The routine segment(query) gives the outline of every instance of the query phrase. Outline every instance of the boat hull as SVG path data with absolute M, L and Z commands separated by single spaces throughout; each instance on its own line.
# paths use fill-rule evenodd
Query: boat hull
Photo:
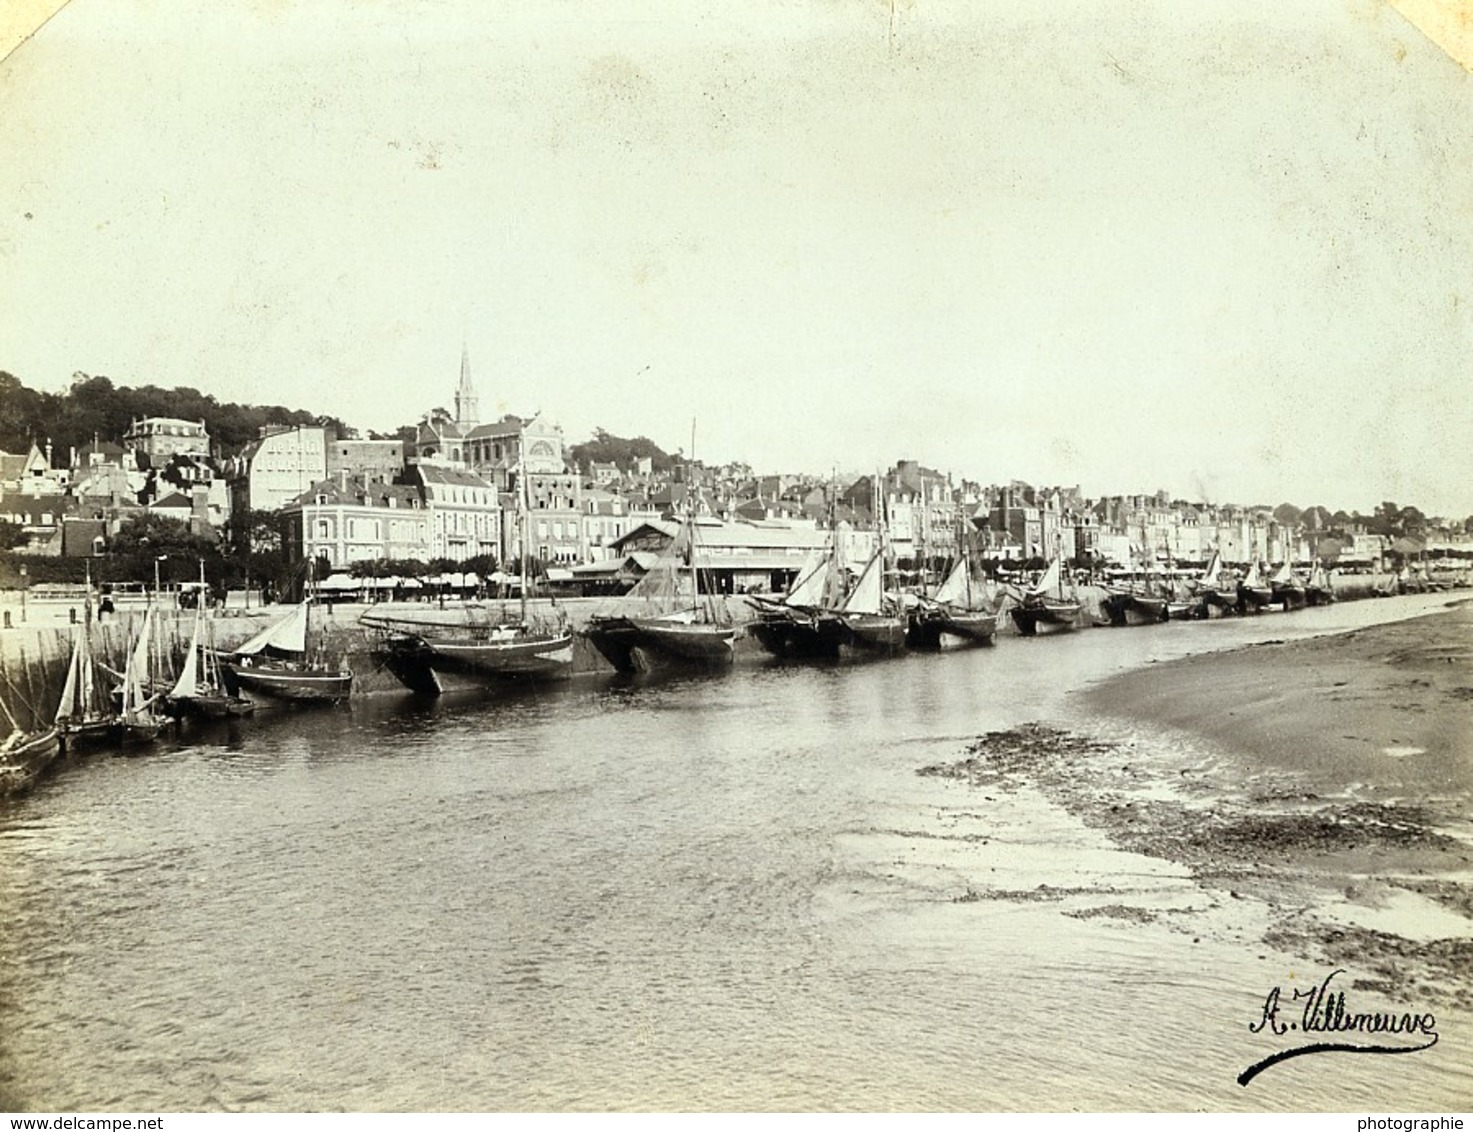
M 748 631 L 767 652 L 782 659 L 837 658 L 844 642 L 844 626 L 835 615 L 815 612 L 810 614 L 796 611 L 785 610 L 781 612 L 765 612 L 748 627 Z
M 1246 612 L 1254 612 L 1259 611 L 1274 603 L 1273 591 L 1268 587 L 1261 587 L 1239 586 L 1239 606 Z
M 626 673 L 650 672 L 670 668 L 722 668 L 730 666 L 734 659 L 737 630 L 731 626 L 697 622 L 679 622 L 665 619 L 615 616 L 592 619 L 584 634 L 597 651 L 618 671 Z
M 1076 627 L 1082 607 L 1079 603 L 1071 602 L 1047 601 L 1034 602 L 1029 601 L 1012 608 L 1009 612 L 1020 634 L 1027 636 L 1073 631 Z
M 573 644 L 571 633 L 550 634 L 531 633 L 502 640 L 429 639 L 406 634 L 389 637 L 380 653 L 386 667 L 407 687 L 416 692 L 433 695 L 485 687 L 502 682 L 522 682 L 561 678 L 572 674 Z
M 21 737 L 14 737 L 0 748 L 0 797 L 25 790 L 31 786 L 57 756 L 61 748 L 59 728 L 51 728 L 46 731 Z
M 867 653 L 893 655 L 905 648 L 906 630 L 906 619 L 899 615 L 860 613 L 849 613 L 840 615 L 843 632 L 842 644 Z
M 239 696 L 242 691 L 276 700 L 324 703 L 339 702 L 350 697 L 353 673 L 338 669 L 292 664 L 264 664 L 248 666 L 232 663 L 222 665 L 221 669 L 229 694 Z
M 106 745 L 112 741 L 113 722 L 111 718 L 101 718 L 72 723 L 63 723 L 59 725 L 59 739 L 63 750 L 69 753 Z
M 947 636 L 969 644 L 994 644 L 1000 615 L 993 612 L 962 610 L 936 609 L 921 612 L 913 616 L 906 639 L 908 646 L 925 649 L 940 649 Z
M 1302 587 L 1294 586 L 1274 587 L 1272 592 L 1274 603 L 1282 604 L 1285 610 L 1295 610 L 1303 608 L 1308 604 L 1306 591 Z

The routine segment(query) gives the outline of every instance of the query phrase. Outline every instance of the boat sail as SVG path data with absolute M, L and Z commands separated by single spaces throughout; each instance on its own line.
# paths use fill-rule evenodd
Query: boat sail
M 532 618 L 528 610 L 530 526 L 527 477 L 519 468 L 517 493 L 520 561 L 520 616 L 515 620 L 503 616 L 495 620 L 450 623 L 393 614 L 366 614 L 361 623 L 382 633 L 382 643 L 376 655 L 401 682 L 414 691 L 432 695 L 511 682 L 527 682 L 570 676 L 574 657 L 573 637 L 560 615 L 551 625 Z
M 121 709 L 114 723 L 114 734 L 125 744 L 151 742 L 156 739 L 164 723 L 164 717 L 155 710 L 156 697 L 153 693 L 154 622 L 155 606 L 150 604 L 144 614 L 138 636 L 129 655 L 123 676 Z
M 685 523 L 669 554 L 658 560 L 624 599 L 628 612 L 591 616 L 583 635 L 620 672 L 630 673 L 672 668 L 723 668 L 732 665 L 737 630 L 714 594 L 701 601 L 696 559 L 697 531 L 692 507 L 688 505 Z
M 1215 619 L 1237 610 L 1239 598 L 1236 586 L 1225 578 L 1220 553 L 1215 549 L 1206 568 L 1196 584 L 1196 594 L 1201 601 L 1204 616 Z
M 1315 558 L 1305 587 L 1307 604 L 1313 606 L 1325 605 L 1335 602 L 1335 597 L 1330 577 L 1320 560 Z
M 1068 631 L 1075 628 L 1082 608 L 1081 604 L 1071 592 L 1066 592 L 1062 567 L 1062 558 L 1056 555 L 1036 584 L 1025 594 L 1021 603 L 1012 607 L 1010 613 L 1020 633 L 1026 637 L 1040 633 Z
M 304 702 L 338 702 L 350 696 L 353 674 L 341 657 L 329 658 L 319 638 L 311 645 L 311 610 L 315 600 L 309 577 L 308 591 L 301 603 L 231 652 L 228 659 L 219 662 L 222 683 L 228 695 L 238 697 L 244 691 L 277 699 Z

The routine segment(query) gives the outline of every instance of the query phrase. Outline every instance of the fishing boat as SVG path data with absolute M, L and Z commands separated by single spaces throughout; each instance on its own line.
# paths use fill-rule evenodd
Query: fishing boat
M 309 592 L 302 602 L 218 662 L 221 682 L 228 696 L 239 697 L 243 691 L 277 700 L 309 703 L 340 702 L 351 694 L 353 675 L 342 658 L 329 656 L 320 637 L 311 631 L 311 612 L 315 597 Z
M 23 727 L 4 698 L 0 698 L 0 708 L 11 727 L 10 733 L 0 744 L 0 797 L 19 792 L 29 787 L 60 751 L 60 729 L 55 725 L 40 727 Z
M 844 626 L 831 606 L 843 597 L 842 570 L 832 545 L 827 551 L 810 557 L 798 573 L 786 594 L 776 600 L 760 595 L 749 595 L 748 600 L 757 615 L 747 630 L 768 653 L 781 658 L 837 657 L 844 639 Z
M 1269 580 L 1273 602 L 1282 604 L 1285 611 L 1300 609 L 1307 605 L 1307 592 L 1294 573 L 1290 562 L 1286 560 Z
M 123 677 L 121 709 L 112 722 L 112 736 L 125 745 L 150 743 L 156 740 L 166 720 L 156 707 L 159 698 L 152 692 L 154 655 L 153 633 L 155 606 L 151 603 L 144 614 L 137 638 L 129 654 Z
M 1273 602 L 1273 589 L 1264 579 L 1258 563 L 1254 561 L 1246 574 L 1238 583 L 1238 597 L 1240 611 L 1247 612 L 1261 611 Z
M 969 562 L 965 555 L 960 555 L 941 585 L 934 594 L 919 596 L 911 613 L 907 644 L 920 648 L 941 648 L 944 636 L 950 636 L 972 644 L 989 644 L 994 642 L 1000 616 L 994 608 L 983 608 L 984 597 L 974 589 Z
M 1306 603 L 1311 606 L 1318 606 L 1330 604 L 1336 600 L 1329 574 L 1317 558 L 1311 568 L 1310 573 L 1305 585 Z
M 844 598 L 835 611 L 842 630 L 841 644 L 869 653 L 892 655 L 904 648 L 907 628 L 907 618 L 884 592 L 883 584 L 885 556 L 883 536 L 880 546 L 871 557 L 850 591 Z
M 696 529 L 693 516 L 689 515 L 668 556 L 661 557 L 623 600 L 624 612 L 593 615 L 582 633 L 596 649 L 618 672 L 633 673 L 679 668 L 725 668 L 733 663 L 737 633 L 720 598 L 710 595 L 702 602 L 696 563 Z
M 202 603 L 197 609 L 190 645 L 178 679 L 164 698 L 164 706 L 167 713 L 177 718 L 188 717 L 214 719 L 244 716 L 253 713 L 255 706 L 253 702 L 229 691 L 224 683 L 218 656 L 213 646 L 212 621 L 207 621 Z
M 54 719 L 62 747 L 69 752 L 104 743 L 110 739 L 115 715 L 107 703 L 107 695 L 98 676 L 98 666 L 93 654 L 91 639 L 92 612 L 89 588 L 84 617 L 75 634 L 67 674 Z
M 1220 552 L 1214 551 L 1208 565 L 1196 585 L 1196 595 L 1201 603 L 1201 615 L 1208 618 L 1219 618 L 1238 611 L 1239 597 L 1236 584 L 1225 577 Z
M 517 618 L 508 617 L 504 608 L 494 618 L 483 609 L 468 607 L 465 619 L 451 622 L 393 614 L 366 614 L 360 622 L 381 634 L 375 657 L 409 689 L 428 695 L 483 688 L 509 682 L 526 682 L 562 678 L 571 674 L 574 656 L 573 637 L 560 613 L 552 620 L 532 618 L 528 609 L 530 524 L 525 473 L 520 473 L 517 498 L 520 535 L 520 612 Z
M 1070 631 L 1076 628 L 1082 606 L 1070 587 L 1066 591 L 1061 556 L 1055 556 L 1036 584 L 1024 594 L 1022 601 L 1011 608 L 1010 613 L 1020 633 L 1026 636 L 1049 633 Z

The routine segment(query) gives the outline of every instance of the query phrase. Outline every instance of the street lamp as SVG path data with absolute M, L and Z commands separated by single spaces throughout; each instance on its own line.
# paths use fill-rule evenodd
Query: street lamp
M 168 559 L 168 554 L 155 556 L 154 561 L 154 600 L 159 600 L 160 594 L 160 576 L 159 563 Z
M 25 623 L 27 619 L 26 612 L 26 600 L 28 585 L 28 566 L 22 563 L 19 568 L 19 572 L 21 579 L 21 622 Z

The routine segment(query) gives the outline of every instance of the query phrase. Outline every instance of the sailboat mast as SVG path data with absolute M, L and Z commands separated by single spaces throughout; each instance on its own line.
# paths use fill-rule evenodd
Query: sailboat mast
M 527 489 L 525 459 L 518 471 L 518 493 L 517 498 L 520 541 L 520 613 L 522 622 L 526 623 L 528 608 L 527 590 L 528 584 L 527 555 L 530 538 L 530 525 L 527 501 Z
M 691 447 L 687 470 L 686 498 L 687 550 L 690 561 L 692 588 L 692 609 L 699 609 L 699 586 L 695 547 L 695 506 L 692 491 L 693 486 L 696 421 L 693 417 L 691 428 Z

